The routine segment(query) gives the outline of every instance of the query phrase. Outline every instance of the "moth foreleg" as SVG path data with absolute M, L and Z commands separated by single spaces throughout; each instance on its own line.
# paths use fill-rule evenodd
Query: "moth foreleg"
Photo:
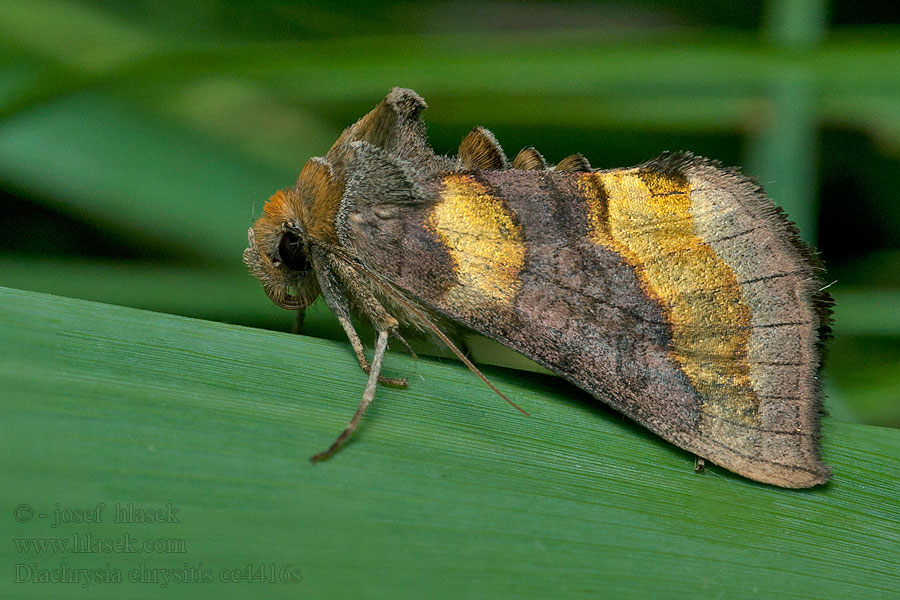
M 302 330 L 304 324 L 305 316 L 305 309 L 302 308 L 297 310 L 292 326 L 292 333 L 296 334 L 300 334 Z
M 362 370 L 367 374 L 371 374 L 371 367 L 365 353 L 363 345 L 348 315 L 338 315 L 337 317 L 349 340 Z M 408 388 L 408 382 L 407 378 L 391 378 L 378 376 L 378 383 L 393 387 Z
M 339 282 L 332 271 L 333 270 L 340 274 L 342 264 L 332 259 L 326 254 L 322 253 L 316 257 L 331 269 L 325 268 L 315 271 L 326 303 L 338 320 L 347 335 L 361 368 L 365 373 L 370 374 L 371 368 L 365 353 L 363 344 L 353 326 L 351 320 L 348 300 L 344 289 L 343 282 Z M 408 380 L 404 378 L 391 378 L 379 377 L 378 382 L 388 386 L 404 388 L 408 386 Z M 376 328 L 380 330 L 387 329 L 375 322 Z
M 332 266 L 341 278 L 342 283 L 346 286 L 352 297 L 356 299 L 360 310 L 375 326 L 379 330 L 387 330 L 391 336 L 401 342 L 413 358 L 416 358 L 416 354 L 400 333 L 398 321 L 387 311 L 373 292 L 368 281 L 351 266 L 336 259 Z
M 389 333 L 384 330 L 379 330 L 376 341 L 375 351 L 372 361 L 369 376 L 361 402 L 354 415 L 346 427 L 330 446 L 325 450 L 311 457 L 311 462 L 317 462 L 328 458 L 338 451 L 357 428 L 360 421 L 366 410 L 373 400 L 384 355 L 386 350 Z

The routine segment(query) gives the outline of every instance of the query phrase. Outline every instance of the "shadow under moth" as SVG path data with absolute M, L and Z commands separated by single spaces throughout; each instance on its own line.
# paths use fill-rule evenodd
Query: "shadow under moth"
M 583 155 L 571 155 L 552 167 L 534 148 L 523 149 L 510 163 L 491 132 L 477 126 L 463 140 L 456 156 L 437 156 L 429 146 L 420 113 L 427 105 L 414 91 L 395 87 L 373 110 L 344 131 L 325 156 L 310 158 L 293 187 L 276 192 L 264 206 L 264 213 L 250 230 L 244 260 L 275 305 L 302 311 L 321 295 L 342 325 L 368 379 L 361 404 L 345 430 L 314 462 L 334 454 L 354 431 L 380 383 L 405 386 L 406 380 L 379 377 L 389 337 L 402 341 L 400 324 L 433 332 L 477 374 L 484 378 L 442 330 L 448 325 L 472 330 L 495 340 L 548 368 L 677 446 L 750 479 L 786 487 L 808 487 L 828 481 L 830 474 L 819 453 L 820 343 L 827 334 L 829 297 L 821 288 L 819 264 L 792 225 L 755 182 L 715 162 L 686 153 L 667 153 L 638 166 L 624 169 L 593 169 Z M 377 333 L 371 364 L 351 321 L 353 310 L 372 323 Z

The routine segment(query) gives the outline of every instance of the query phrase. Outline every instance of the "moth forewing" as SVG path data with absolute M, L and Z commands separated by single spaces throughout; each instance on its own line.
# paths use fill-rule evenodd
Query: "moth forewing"
M 352 432 L 372 398 L 388 337 L 397 334 L 398 319 L 433 328 L 449 344 L 433 318 L 447 319 L 499 341 L 566 378 L 664 438 L 706 460 L 756 480 L 787 487 L 806 487 L 825 482 L 830 474 L 818 455 L 820 341 L 826 326 L 827 297 L 819 291 L 819 270 L 793 228 L 754 182 L 711 161 L 686 154 L 668 154 L 630 169 L 596 170 L 578 153 L 550 166 L 534 148 L 521 151 L 511 165 L 491 132 L 476 127 L 463 140 L 457 157 L 439 157 L 429 148 L 419 114 L 426 104 L 412 91 L 395 88 L 374 110 L 344 132 L 325 157 L 302 169 L 300 183 L 255 224 L 247 261 L 272 298 L 292 298 L 299 278 L 276 252 L 285 246 L 277 231 L 298 218 L 303 244 L 288 249 L 308 248 L 317 286 L 347 333 L 361 365 L 370 375 L 360 408 L 333 446 L 317 457 L 332 454 Z M 350 320 L 351 305 L 376 326 L 378 337 L 371 369 Z M 304 266 L 303 257 L 294 254 L 287 263 Z

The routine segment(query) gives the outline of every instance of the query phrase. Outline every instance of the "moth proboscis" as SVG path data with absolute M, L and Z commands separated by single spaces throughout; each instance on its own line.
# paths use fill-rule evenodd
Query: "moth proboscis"
M 715 162 L 685 153 L 665 153 L 632 169 L 596 169 L 578 153 L 550 165 L 535 148 L 522 149 L 511 163 L 491 132 L 478 126 L 464 138 L 456 156 L 437 156 L 429 146 L 420 114 L 426 102 L 410 89 L 394 88 L 373 110 L 344 131 L 325 156 L 309 159 L 293 187 L 276 192 L 264 206 L 264 213 L 249 231 L 244 260 L 275 305 L 302 311 L 321 294 L 341 324 L 368 379 L 361 404 L 342 434 L 314 461 L 334 454 L 355 430 L 379 383 L 406 386 L 406 380 L 379 377 L 389 337 L 407 345 L 400 333 L 400 324 L 436 333 L 474 371 L 487 381 L 440 328 L 446 322 L 490 337 L 555 372 L 677 446 L 751 479 L 786 487 L 808 487 L 826 482 L 831 474 L 820 458 L 819 439 L 821 346 L 828 333 L 830 299 L 820 284 L 821 266 L 790 223 L 754 181 Z M 371 364 L 350 319 L 353 310 L 372 323 L 377 333 Z

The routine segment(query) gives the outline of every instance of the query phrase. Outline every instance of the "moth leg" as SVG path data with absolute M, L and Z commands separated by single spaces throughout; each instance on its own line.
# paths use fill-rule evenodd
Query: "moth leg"
M 302 330 L 304 324 L 305 316 L 305 309 L 300 308 L 296 312 L 296 313 L 291 330 L 293 334 L 300 334 Z
M 695 473 L 701 474 L 705 472 L 705 460 L 699 456 L 695 456 L 695 462 L 694 469 Z
M 360 420 L 373 399 L 378 381 L 383 357 L 386 351 L 389 334 L 386 330 L 379 330 L 369 376 L 360 405 L 346 427 L 330 446 L 325 450 L 311 457 L 311 462 L 316 462 L 324 460 L 330 457 L 338 451 L 357 428 Z
M 332 271 L 328 268 L 315 271 L 326 303 L 337 318 L 345 332 L 357 357 L 360 366 L 365 373 L 370 374 L 371 368 L 365 354 L 363 344 L 353 326 L 351 321 L 348 301 L 340 283 L 336 279 Z M 409 385 L 407 378 L 393 378 L 379 377 L 377 382 L 392 387 L 405 388 Z M 316 256 L 327 266 L 339 270 L 340 265 L 339 261 L 331 260 L 329 256 L 323 253 Z M 378 330 L 388 329 L 373 320 Z M 391 318 L 395 327 L 397 322 Z
M 338 315 L 337 317 L 347 336 L 355 353 L 361 368 L 366 374 L 371 374 L 371 367 L 365 354 L 362 342 L 347 315 Z M 408 382 L 407 378 L 393 378 L 383 377 L 378 375 L 378 383 L 394 387 L 404 388 L 408 387 Z
M 416 358 L 416 354 L 399 331 L 399 323 L 393 316 L 389 314 L 382 304 L 372 291 L 367 281 L 353 268 L 340 261 L 336 260 L 331 264 L 349 290 L 354 298 L 358 299 L 362 312 L 377 328 L 387 330 L 391 336 L 401 342 L 413 358 Z
M 392 336 L 403 344 L 407 351 L 413 359 L 418 359 L 417 355 L 413 349 L 405 339 L 399 332 L 397 329 L 391 332 Z

